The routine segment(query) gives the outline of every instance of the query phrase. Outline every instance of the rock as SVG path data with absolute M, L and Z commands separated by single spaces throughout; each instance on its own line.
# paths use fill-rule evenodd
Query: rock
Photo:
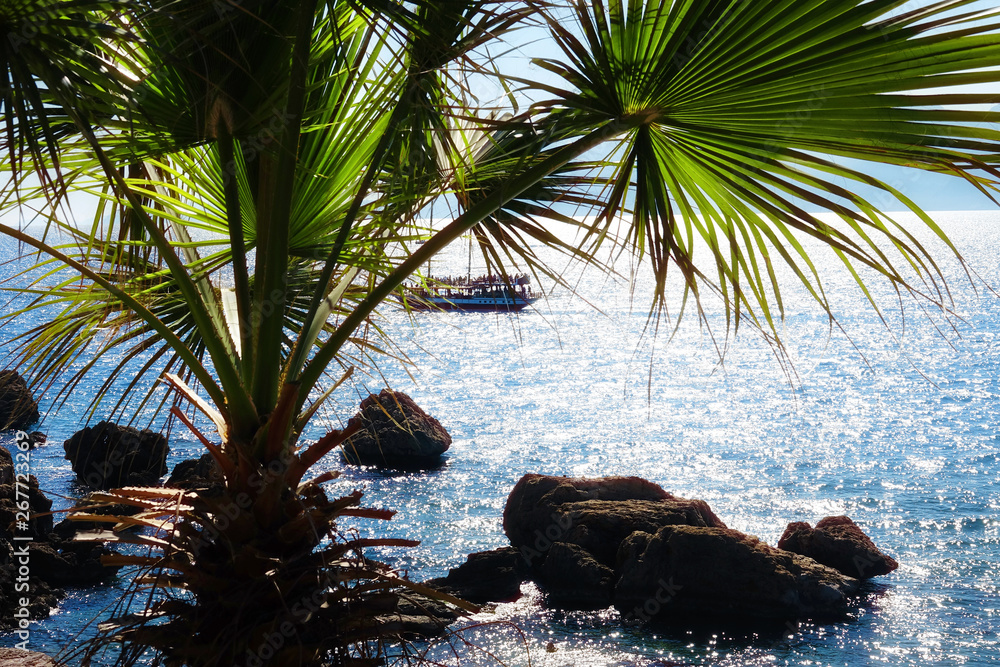
M 547 592 L 550 605 L 561 607 L 600 607 L 614 604 L 627 619 L 646 621 L 659 617 L 702 616 L 716 620 L 726 617 L 741 621 L 841 615 L 860 585 L 859 580 L 809 558 L 765 545 L 756 538 L 727 528 L 704 501 L 676 497 L 655 484 L 638 478 L 576 479 L 526 474 L 511 492 L 504 510 L 503 527 L 513 546 L 529 566 L 528 575 Z
M 415 594 L 408 591 L 399 592 L 400 598 L 398 602 L 395 616 L 390 617 L 392 621 L 400 625 L 400 633 L 402 637 L 418 639 L 439 636 L 445 634 L 448 625 L 458 618 L 459 614 L 453 609 L 447 605 L 422 595 Z
M 359 423 L 364 427 L 342 445 L 342 455 L 348 463 L 405 468 L 429 467 L 439 464 L 441 456 L 451 445 L 451 437 L 436 419 L 428 415 L 405 394 L 384 389 L 379 395 L 371 394 L 361 402 L 359 413 L 349 421 L 349 426 Z
M 61 542 L 55 543 L 33 542 L 29 544 L 29 555 L 32 572 L 51 586 L 63 587 L 68 586 L 83 586 L 106 582 L 115 576 L 120 568 L 104 566 L 100 561 L 100 556 L 115 552 L 100 544 L 84 542 Z
M 448 623 L 423 614 L 414 615 L 397 614 L 380 618 L 382 630 L 388 634 L 392 634 L 410 640 L 417 640 L 444 635 L 447 629 Z
M 408 590 L 398 591 L 399 598 L 396 611 L 401 614 L 409 616 L 420 616 L 431 617 L 447 623 L 457 619 L 460 615 L 456 609 L 442 602 L 426 596 L 414 593 Z
M 15 370 L 0 370 L 0 429 L 12 429 L 23 430 L 40 420 L 38 406 L 25 381 Z
M 0 447 L 0 538 L 8 540 L 13 539 L 17 514 L 17 503 L 18 499 L 15 468 L 11 454 L 6 448 Z M 52 516 L 47 514 L 51 509 L 53 503 L 40 490 L 37 478 L 29 474 L 26 486 L 22 480 L 22 494 L 26 487 L 30 516 L 27 531 L 21 530 L 17 534 L 30 536 L 34 539 L 45 539 L 52 529 L 53 521 Z
M 20 573 L 19 557 L 14 555 L 14 545 L 5 541 L 0 543 L 0 630 L 7 631 L 15 629 L 18 624 L 14 614 L 21 610 L 21 599 L 25 598 L 28 602 L 27 608 L 29 620 L 46 618 L 64 595 L 63 591 L 53 588 L 33 573 L 25 579 Z M 28 587 L 27 591 L 21 590 L 26 583 Z M 0 661 L 4 666 L 8 663 Z
M 890 573 L 898 568 L 898 562 L 882 552 L 862 530 L 847 516 L 836 516 L 823 518 L 814 529 L 806 522 L 793 522 L 788 525 L 778 543 L 778 548 L 809 557 L 848 576 L 865 579 Z
M 478 552 L 469 555 L 465 563 L 450 570 L 447 576 L 426 582 L 426 585 L 474 603 L 479 603 L 513 600 L 520 596 L 520 584 L 528 578 L 528 566 L 516 548 L 508 547 L 490 551 Z
M 169 449 L 166 439 L 160 434 L 147 430 L 140 431 L 134 428 L 103 421 L 79 431 L 63 444 L 77 478 L 91 488 L 102 490 L 128 486 L 142 486 L 155 485 L 166 472 L 166 459 Z
M 457 618 L 457 614 L 446 605 L 430 598 L 405 589 L 383 594 L 375 594 L 367 597 L 363 603 L 365 608 L 372 611 L 384 609 L 385 613 L 378 614 L 374 620 L 380 636 L 395 636 L 410 640 L 414 639 L 418 640 L 443 635 L 448 625 Z
M 565 541 L 581 546 L 592 554 L 600 562 L 610 567 L 614 567 L 619 546 L 628 536 L 637 531 L 654 533 L 661 527 L 667 525 L 685 525 L 711 527 L 726 527 L 715 516 L 704 501 L 672 498 L 656 501 L 630 500 L 592 500 L 563 504 L 553 512 L 565 524 L 571 526 L 564 537 Z
M 221 484 L 222 479 L 211 453 L 206 453 L 199 458 L 182 461 L 176 464 L 170 476 L 164 486 L 186 489 L 206 488 Z
M 46 445 L 47 443 L 47 435 L 40 431 L 33 431 L 28 434 L 28 446 L 30 450 L 36 447 Z
M 0 487 L 5 486 L 12 486 L 15 481 L 15 471 L 12 454 L 4 447 L 0 447 Z
M 50 511 L 52 503 L 41 491 L 35 476 L 29 476 L 26 487 L 30 515 L 27 531 L 18 525 L 19 513 L 15 470 L 10 453 L 4 448 L 0 448 L 0 628 L 12 627 L 13 613 L 19 609 L 22 596 L 29 599 L 29 615 L 31 619 L 45 618 L 63 595 L 60 587 L 89 585 L 105 581 L 114 576 L 120 568 L 101 565 L 101 555 L 115 553 L 106 547 L 90 543 L 71 542 L 71 522 L 63 521 L 55 529 Z M 31 574 L 25 582 L 20 571 L 23 565 Z M 31 541 L 14 541 L 17 536 L 31 536 Z M 27 592 L 16 590 L 26 583 L 30 586 Z
M 656 534 L 636 532 L 623 543 L 619 555 L 620 578 L 615 589 L 615 605 L 627 618 L 644 620 L 660 617 L 730 617 L 748 619 L 784 619 L 840 615 L 845 611 L 849 596 L 857 592 L 861 582 L 805 557 L 768 546 L 757 539 L 734 530 L 722 528 L 675 525 L 661 527 Z
M 541 578 L 544 590 L 548 593 L 550 602 L 561 607 L 584 608 L 605 608 L 611 604 L 617 577 L 614 570 L 598 562 L 588 550 L 574 544 L 558 542 L 551 547 L 541 569 Z
M 40 653 L 13 648 L 0 648 L 0 665 L 4 665 L 4 667 L 55 667 L 57 663 L 49 656 Z
M 503 527 L 511 543 L 534 568 L 541 568 L 553 543 L 560 542 L 577 545 L 589 551 L 598 562 L 608 567 L 614 567 L 619 544 L 635 531 L 654 532 L 664 525 L 693 525 L 725 528 L 724 524 L 704 501 L 676 497 L 651 482 L 634 477 L 613 477 L 598 479 L 568 478 L 530 474 L 522 477 L 509 495 L 503 515 Z

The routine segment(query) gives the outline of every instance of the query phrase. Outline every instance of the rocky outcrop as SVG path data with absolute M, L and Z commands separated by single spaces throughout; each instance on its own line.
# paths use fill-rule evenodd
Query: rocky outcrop
M 455 568 L 450 569 L 448 576 L 425 582 L 431 587 L 477 604 L 481 603 L 516 599 L 520 594 L 520 584 L 529 578 L 528 565 L 517 550 L 510 546 L 496 550 L 473 553 L 468 556 L 466 562 Z
M 140 431 L 134 428 L 103 421 L 79 431 L 64 443 L 66 454 L 78 479 L 92 489 L 103 490 L 128 486 L 142 486 L 155 485 L 166 472 L 166 459 L 169 449 L 166 439 L 162 435 L 149 430 Z
M 459 613 L 453 608 L 434 599 L 407 591 L 400 591 L 395 613 L 384 618 L 388 623 L 398 628 L 398 634 L 402 637 L 408 639 L 421 639 L 438 636 L 445 634 L 448 626 L 459 617 Z
M 50 585 L 34 573 L 29 565 L 21 571 L 20 556 L 15 554 L 15 544 L 5 540 L 0 540 L 0 631 L 9 631 L 18 627 L 18 619 L 15 615 L 21 613 L 21 602 L 23 597 L 28 600 L 27 610 L 29 620 L 46 618 L 64 595 L 63 591 Z M 18 552 L 22 546 L 20 542 L 17 547 Z
M 859 581 L 807 558 L 771 547 L 752 537 L 731 529 L 676 525 L 662 527 L 655 535 L 642 532 L 634 533 L 622 544 L 619 559 L 620 577 L 615 587 L 614 603 L 625 615 L 657 617 L 682 616 L 765 618 L 778 619 L 823 616 L 844 611 L 850 596 L 858 591 Z
M 342 444 L 342 454 L 347 463 L 403 468 L 420 468 L 438 465 L 442 454 L 448 449 L 451 443 L 451 437 L 439 422 L 425 412 L 406 394 L 385 389 L 377 395 L 371 394 L 361 402 L 359 413 L 349 421 L 349 425 L 361 425 L 361 430 Z
M 542 567 L 553 544 L 561 542 L 576 545 L 586 550 L 601 564 L 614 568 L 619 544 L 635 531 L 654 532 L 664 525 L 685 525 L 726 527 L 704 501 L 676 497 L 655 484 L 635 477 L 613 477 L 598 479 L 567 478 L 530 474 L 522 477 L 509 495 L 503 515 L 503 527 L 511 543 L 535 569 Z
M 206 453 L 198 459 L 185 460 L 176 464 L 164 486 L 184 489 L 203 488 L 209 488 L 220 484 L 222 479 L 211 453 Z
M 23 430 L 40 420 L 38 406 L 25 381 L 15 370 L 0 370 L 0 429 L 12 429 Z
M 13 648 L 0 648 L 0 665 L 7 667 L 55 667 L 57 663 L 50 657 L 44 654 L 30 651 Z
M 812 558 L 818 562 L 833 568 L 848 576 L 865 579 L 890 573 L 898 568 L 897 561 L 882 552 L 862 530 L 847 516 L 825 517 L 813 528 L 806 522 L 793 522 L 788 525 L 778 543 L 778 548 Z
M 12 455 L 6 448 L 0 447 L 0 538 L 9 540 L 13 538 L 18 509 L 17 504 L 24 497 L 18 498 L 15 475 L 15 468 Z M 34 475 L 29 475 L 26 484 L 22 481 L 22 495 L 26 491 L 27 495 L 29 518 L 26 529 L 19 530 L 18 534 L 30 537 L 35 540 L 46 539 L 53 526 L 52 515 L 45 514 L 51 510 L 52 502 L 41 491 L 37 480 Z
M 29 555 L 32 572 L 48 584 L 55 587 L 84 586 L 106 582 L 115 576 L 119 568 L 101 565 L 100 556 L 115 553 L 103 545 L 93 543 L 65 541 L 54 541 L 50 542 L 29 542 Z
M 704 501 L 676 497 L 652 482 L 633 477 L 578 479 L 526 474 L 509 494 L 502 523 L 512 547 L 473 555 L 466 564 L 427 584 L 478 602 L 506 600 L 529 578 L 543 589 L 551 606 L 575 608 L 617 607 L 626 620 L 648 621 L 658 618 L 757 620 L 841 616 L 860 587 L 860 579 L 801 554 L 768 546 L 755 537 L 727 528 Z M 824 539 L 858 539 L 847 519 L 821 521 Z
M 29 599 L 28 612 L 30 619 L 44 618 L 64 595 L 60 587 L 89 585 L 105 581 L 115 576 L 119 568 L 104 566 L 100 561 L 101 555 L 115 553 L 102 545 L 71 541 L 76 527 L 72 522 L 64 521 L 55 527 L 49 511 L 53 503 L 42 493 L 34 476 L 29 477 L 26 485 L 22 478 L 21 497 L 18 496 L 14 463 L 6 448 L 0 448 L 0 629 L 11 629 L 16 621 L 14 614 L 19 612 L 21 598 Z M 27 493 L 29 518 L 26 528 L 18 523 L 24 510 L 17 505 L 24 497 L 25 488 Z M 15 540 L 15 537 L 31 537 L 30 541 Z

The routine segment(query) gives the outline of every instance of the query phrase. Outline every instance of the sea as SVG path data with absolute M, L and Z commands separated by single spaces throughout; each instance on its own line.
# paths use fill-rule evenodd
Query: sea
M 867 296 L 835 255 L 807 244 L 835 318 L 834 324 L 774 254 L 774 267 L 783 285 L 779 348 L 748 321 L 728 330 L 725 308 L 709 290 L 702 294 L 704 317 L 673 283 L 659 318 L 650 316 L 652 281 L 648 267 L 612 251 L 605 257 L 613 272 L 587 269 L 558 256 L 545 256 L 566 280 L 535 280 L 547 297 L 519 315 L 478 313 L 414 313 L 386 309 L 377 323 L 397 347 L 374 367 L 359 367 L 315 420 L 305 440 L 315 439 L 353 415 L 361 398 L 386 386 L 405 392 L 446 427 L 454 440 L 440 469 L 404 472 L 345 465 L 335 453 L 319 464 L 342 472 L 328 487 L 332 496 L 360 489 L 368 506 L 395 510 L 392 521 L 343 525 L 345 531 L 420 540 L 416 548 L 372 552 L 418 581 L 443 575 L 473 552 L 505 546 L 501 518 L 507 494 L 524 473 L 581 476 L 635 475 L 651 480 L 677 496 L 705 499 L 724 522 L 774 545 L 788 523 L 846 514 L 901 565 L 895 573 L 869 581 L 845 619 L 743 629 L 709 624 L 634 625 L 613 609 L 583 612 L 547 609 L 542 591 L 527 583 L 519 601 L 498 604 L 453 627 L 450 641 L 416 646 L 439 664 L 568 666 L 685 665 L 1000 665 L 1000 284 L 1000 212 L 947 212 L 933 215 L 965 261 L 959 262 L 909 214 L 894 216 L 930 250 L 947 282 L 947 313 L 932 304 L 935 285 L 919 283 L 923 295 L 901 294 L 872 271 L 859 271 L 870 289 Z M 60 445 L 89 418 L 88 407 L 116 358 L 99 362 L 91 379 L 57 401 L 55 388 L 40 394 L 48 443 L 32 453 L 31 469 L 57 508 L 67 508 L 82 494 Z M 31 624 L 30 649 L 54 655 L 89 635 L 127 587 L 127 570 L 109 586 L 70 589 L 49 618 Z M 170 433 L 170 466 L 203 453 L 195 438 L 176 426 Z M 434 261 L 431 273 L 465 273 L 468 250 L 459 243 Z M 38 323 L 39 314 L 20 316 L 0 331 L 7 353 L 16 335 Z M 4 276 L 26 266 L 16 244 L 1 242 Z M 17 636 L 0 634 L 0 646 L 14 646 Z M 91 417 L 101 419 L 112 405 L 105 403 Z M 12 448 L 15 436 L 8 431 L 2 444 Z M 105 396 L 113 404 L 119 382 Z

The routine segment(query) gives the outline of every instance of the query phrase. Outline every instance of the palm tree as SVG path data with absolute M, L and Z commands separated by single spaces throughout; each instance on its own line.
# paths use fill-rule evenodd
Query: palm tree
M 60 381 L 67 390 L 89 377 L 97 358 L 121 353 L 111 378 L 131 376 L 128 397 L 114 407 L 122 413 L 157 404 L 192 429 L 211 454 L 225 482 L 221 493 L 126 488 L 92 496 L 93 503 L 125 503 L 140 510 L 130 517 L 77 517 L 108 522 L 116 531 L 97 538 L 147 546 L 150 555 L 119 555 L 114 562 L 143 567 L 135 583 L 155 589 L 148 610 L 105 623 L 102 641 L 124 641 L 120 662 L 127 663 L 151 646 L 168 664 L 233 665 L 264 655 L 269 664 L 366 664 L 384 657 L 383 639 L 394 631 L 380 620 L 399 586 L 410 586 L 360 553 L 365 546 L 404 542 L 344 540 L 337 531 L 341 516 L 390 517 L 361 507 L 359 493 L 332 501 L 320 486 L 336 473 L 307 477 L 312 466 L 351 435 L 350 427 L 305 444 L 299 438 L 320 405 L 357 364 L 382 351 L 372 317 L 386 302 L 409 303 L 403 283 L 450 243 L 471 230 L 491 268 L 515 267 L 559 279 L 533 250 L 539 244 L 594 264 L 602 246 L 614 242 L 648 260 L 657 280 L 650 314 L 662 313 L 670 267 L 684 280 L 684 305 L 715 293 L 725 302 L 729 332 L 748 322 L 776 340 L 783 310 L 777 264 L 784 263 L 832 317 L 805 239 L 815 239 L 838 255 L 864 288 L 860 269 L 872 269 L 899 289 L 947 309 L 947 290 L 934 257 L 884 209 L 901 205 L 946 241 L 931 218 L 899 192 L 844 161 L 859 160 L 954 175 L 990 196 L 997 184 L 997 113 L 975 111 L 998 103 L 1000 95 L 954 88 L 1000 81 L 999 12 L 972 12 L 972 0 L 941 0 L 915 9 L 902 0 L 727 0 L 512 2 L 501 0 L 218 0 L 214 2 L 119 0 L 34 0 L 0 8 L 7 184 L 3 211 L 35 207 L 48 225 L 41 236 L 4 224 L 0 230 L 40 252 L 40 270 L 23 290 L 35 298 L 29 309 L 55 308 L 59 314 L 21 340 L 20 360 L 36 384 Z M 494 70 L 488 55 L 521 26 L 544 26 L 550 38 L 545 83 Z M 78 192 L 100 199 L 92 226 L 73 225 L 63 211 Z M 496 103 L 474 98 L 475 80 L 492 79 L 511 94 Z M 147 377 L 163 377 L 174 390 L 167 401 L 139 389 Z M 552 220 L 580 227 L 572 245 L 550 231 Z M 420 221 L 444 206 L 452 211 L 447 225 L 432 229 Z M 862 186 L 880 193 L 881 205 L 858 194 Z M 217 433 L 203 433 L 192 413 L 211 422 Z

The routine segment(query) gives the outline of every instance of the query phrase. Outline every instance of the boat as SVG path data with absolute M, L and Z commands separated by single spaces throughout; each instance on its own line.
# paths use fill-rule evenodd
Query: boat
M 452 278 L 429 278 L 425 285 L 410 287 L 408 305 L 415 310 L 431 310 L 481 312 L 518 312 L 539 299 L 540 295 L 533 292 L 528 274 L 504 277 L 496 276 L 483 276 L 473 279 L 464 277 Z

